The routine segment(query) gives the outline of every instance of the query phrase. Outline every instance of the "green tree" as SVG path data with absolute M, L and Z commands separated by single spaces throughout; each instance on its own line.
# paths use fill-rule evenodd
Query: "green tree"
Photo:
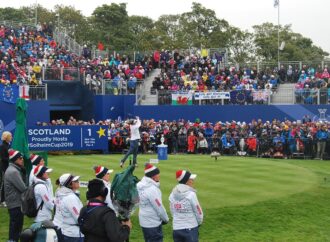
M 70 36 L 76 39 L 76 41 L 80 43 L 84 43 L 89 42 L 91 29 L 86 17 L 82 15 L 81 11 L 80 10 L 76 10 L 74 7 L 70 6 L 56 5 L 54 9 L 55 10 L 52 14 L 52 20 L 55 26 L 60 27 L 65 29 L 69 36 Z
M 92 16 L 90 19 L 93 30 L 90 34 L 92 40 L 96 45 L 98 41 L 102 41 L 106 47 L 110 48 L 108 49 L 123 50 L 132 49 L 132 38 L 131 34 L 128 30 L 128 24 L 129 20 L 128 15 L 126 8 L 126 4 L 122 3 L 118 4 L 113 3 L 110 5 L 103 4 L 102 6 L 96 8 L 92 14 Z
M 181 14 L 179 26 L 181 27 L 181 31 L 185 33 L 192 43 L 192 46 L 197 47 L 219 47 L 219 42 L 227 43 L 227 41 L 223 39 L 227 36 L 223 33 L 228 29 L 229 25 L 227 21 L 218 19 L 214 10 L 208 9 L 204 7 L 199 3 L 193 2 L 192 7 L 192 11 Z
M 27 20 L 28 18 L 27 13 L 26 13 L 21 9 L 17 9 L 9 7 L 5 7 L 7 8 L 0 8 L 0 19 L 3 20 L 13 21 L 22 22 L 28 22 Z
M 298 33 L 294 33 L 291 29 L 291 25 L 279 26 L 280 42 L 284 41 L 286 44 L 284 49 L 280 51 L 280 60 L 284 61 L 289 60 L 321 60 L 329 54 L 321 49 L 321 48 L 314 45 L 311 39 L 305 37 Z M 271 61 L 277 61 L 278 40 L 277 40 L 278 26 L 271 23 L 264 23 L 264 24 L 253 26 L 254 31 L 255 43 L 257 49 L 256 53 L 262 60 Z
M 178 48 L 187 47 L 189 42 L 185 39 L 184 38 L 184 33 L 180 30 L 180 26 L 179 21 L 180 15 L 161 15 L 155 23 L 155 27 L 156 31 L 157 34 L 155 43 L 157 48 L 171 48 L 169 47 Z
M 155 35 L 154 26 L 154 21 L 151 19 L 147 17 L 139 16 L 130 16 L 128 22 L 128 30 L 131 34 L 132 38 L 132 46 L 134 50 L 152 50 L 154 46 Z
M 238 28 L 232 26 L 228 32 L 229 38 L 228 51 L 229 49 L 229 59 L 234 62 L 241 63 L 255 61 L 256 59 L 256 49 L 254 44 L 254 38 L 253 34 L 247 31 L 243 31 Z

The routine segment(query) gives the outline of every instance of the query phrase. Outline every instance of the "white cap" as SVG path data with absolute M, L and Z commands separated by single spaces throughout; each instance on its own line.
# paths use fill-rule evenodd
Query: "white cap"
M 75 181 L 79 180 L 80 176 L 75 176 L 69 173 L 68 173 L 61 175 L 59 179 L 59 182 L 61 186 L 67 186 L 73 181 Z

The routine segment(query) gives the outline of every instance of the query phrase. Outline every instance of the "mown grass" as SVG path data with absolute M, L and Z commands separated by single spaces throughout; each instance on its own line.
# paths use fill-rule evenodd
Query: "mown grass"
M 216 161 L 208 156 L 200 155 L 173 155 L 166 161 L 162 161 L 158 166 L 161 171 L 161 189 L 163 193 L 163 201 L 169 213 L 168 197 L 172 189 L 176 184 L 175 177 L 175 171 L 179 169 L 188 169 L 198 174 L 196 184 L 197 194 L 205 214 L 205 221 L 200 230 L 200 241 L 204 242 L 223 241 L 330 241 L 330 232 L 329 228 L 330 220 L 330 163 L 325 161 L 299 160 L 283 160 L 261 159 L 242 157 L 221 157 Z M 70 156 L 49 156 L 49 167 L 54 168 L 51 178 L 54 182 L 60 174 L 70 172 L 81 176 L 81 180 L 86 181 L 93 178 L 93 165 L 100 164 L 119 171 L 120 155 L 74 155 Z M 6 241 L 8 232 L 8 213 L 3 207 L 0 211 L 0 241 Z M 133 228 L 130 241 L 143 241 L 136 212 L 132 218 Z M 140 155 L 138 158 L 139 166 L 135 172 L 138 177 L 143 177 L 143 164 L 151 158 L 156 158 L 151 155 Z M 164 226 L 165 241 L 172 241 L 172 231 L 171 224 Z M 85 189 L 81 188 L 81 198 L 85 201 Z M 25 219 L 25 227 L 31 225 L 31 220 Z

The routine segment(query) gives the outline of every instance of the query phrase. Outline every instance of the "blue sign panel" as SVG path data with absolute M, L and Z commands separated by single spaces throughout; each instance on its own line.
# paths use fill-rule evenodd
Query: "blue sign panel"
M 30 150 L 94 150 L 106 150 L 108 147 L 107 126 L 85 125 L 87 126 L 37 126 L 28 128 L 28 144 Z

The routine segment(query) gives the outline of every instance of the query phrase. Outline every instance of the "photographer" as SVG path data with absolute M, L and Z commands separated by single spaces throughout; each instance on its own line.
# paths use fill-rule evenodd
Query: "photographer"
M 129 220 L 120 222 L 116 217 L 115 212 L 104 203 L 105 200 L 109 191 L 108 190 L 101 179 L 94 179 L 88 182 L 88 190 L 86 196 L 89 201 L 87 205 L 80 210 L 80 215 L 78 220 L 81 231 L 85 236 L 85 242 L 120 242 L 128 240 L 130 231 L 132 227 L 131 221 Z

